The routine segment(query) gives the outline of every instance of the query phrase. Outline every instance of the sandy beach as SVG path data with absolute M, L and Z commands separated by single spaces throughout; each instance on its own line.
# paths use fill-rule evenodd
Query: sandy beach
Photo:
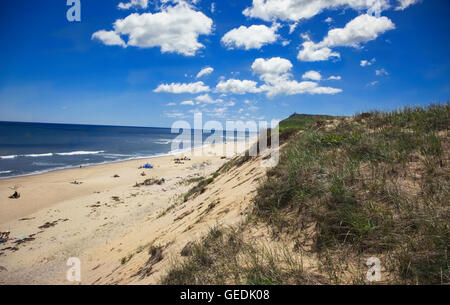
M 0 180 L 0 232 L 11 231 L 9 242 L 0 244 L 0 283 L 54 283 L 54 280 L 42 281 L 37 274 L 42 272 L 44 278 L 48 278 L 54 272 L 53 268 L 58 261 L 62 267 L 68 257 L 78 256 L 87 249 L 102 244 L 123 233 L 146 217 L 166 208 L 191 186 L 181 184 L 186 179 L 205 176 L 222 165 L 227 160 L 220 156 L 214 156 L 206 151 L 202 156 L 189 155 L 190 161 L 183 161 L 184 164 L 176 164 L 173 159 L 182 157 L 186 154 L 165 156 L 56 171 L 35 175 Z M 142 187 L 135 187 L 136 183 L 141 183 L 149 178 L 165 179 L 165 184 Z M 22 197 L 18 199 L 8 199 L 16 188 Z M 153 165 L 153 169 L 138 169 L 147 162 Z
M 73 284 L 66 280 L 67 258 L 78 257 L 83 261 L 83 284 L 101 283 L 100 278 L 121 264 L 121 257 L 126 256 L 131 249 L 148 246 L 163 230 L 183 226 L 185 234 L 191 239 L 197 238 L 218 221 L 213 217 L 195 230 L 193 224 L 197 225 L 202 222 L 192 212 L 192 207 L 181 206 L 166 215 L 165 211 L 172 205 L 181 203 L 180 197 L 194 185 L 182 183 L 191 178 L 205 177 L 214 172 L 230 158 L 215 154 L 213 147 L 203 147 L 203 154 L 189 154 L 190 160 L 183 161 L 183 164 L 176 164 L 173 159 L 185 156 L 185 154 L 165 156 L 49 172 L 43 174 L 0 180 L 0 232 L 11 231 L 10 239 L 5 243 L 0 243 L 0 284 Z M 165 183 L 136 187 L 136 183 L 140 183 L 150 178 L 165 179 Z M 242 191 L 230 188 L 233 193 L 229 202 L 237 202 L 233 196 L 246 196 L 248 190 L 244 183 Z M 192 213 L 191 223 L 184 221 L 174 220 L 177 211 L 186 215 Z M 20 194 L 20 199 L 8 199 L 15 187 Z M 236 214 L 230 213 L 231 222 L 239 221 L 239 209 Z M 138 169 L 147 162 L 153 165 L 153 169 Z M 201 207 L 204 200 L 195 197 L 193 205 L 197 204 Z M 218 182 L 211 186 L 217 185 L 220 191 L 225 190 L 226 186 Z M 105 281 L 105 283 L 118 282 L 120 277 L 113 276 L 114 280 Z M 185 238 L 182 245 L 174 243 L 177 249 L 185 244 Z M 149 283 L 157 282 L 157 277 L 153 277 Z M 226 191 L 219 195 L 227 197 Z M 82 184 L 71 184 L 74 180 Z M 163 234 L 166 239 L 170 234 Z M 215 197 L 220 193 L 216 190 Z

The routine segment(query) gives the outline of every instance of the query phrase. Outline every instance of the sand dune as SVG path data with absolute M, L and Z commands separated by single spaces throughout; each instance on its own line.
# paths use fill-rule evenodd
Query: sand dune
M 258 177 L 255 172 L 246 179 L 240 171 L 230 180 L 221 176 L 204 194 L 164 213 L 172 205 L 180 202 L 180 197 L 193 186 L 182 182 L 186 179 L 210 175 L 228 160 L 214 153 L 210 146 L 201 156 L 193 156 L 182 164 L 175 164 L 173 159 L 182 155 L 157 157 L 146 160 L 137 160 L 52 172 L 39 175 L 0 180 L 0 231 L 11 231 L 11 238 L 8 242 L 0 244 L 0 284 L 72 284 L 66 280 L 67 262 L 68 257 L 79 257 L 82 264 L 82 284 L 103 283 L 128 283 L 135 282 L 156 283 L 159 273 L 155 270 L 143 278 L 130 276 L 141 269 L 148 257 L 148 250 L 142 251 L 151 244 L 165 245 L 164 258 L 159 264 L 160 271 L 169 257 L 175 254 L 188 240 L 197 238 L 220 219 L 232 223 L 238 221 L 243 208 L 238 205 L 248 197 Z M 165 179 L 165 184 L 135 187 L 135 183 L 141 183 L 148 178 Z M 8 199 L 16 186 L 21 195 L 20 199 Z M 149 161 L 155 168 L 147 170 L 137 168 Z M 131 260 L 124 265 L 120 259 L 131 255 Z M 83 183 L 78 185 L 70 184 L 75 180 Z M 143 171 L 147 176 L 140 176 Z

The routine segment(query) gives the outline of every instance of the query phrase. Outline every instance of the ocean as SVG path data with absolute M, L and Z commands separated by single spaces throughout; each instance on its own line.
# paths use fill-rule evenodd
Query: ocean
M 41 173 L 49 171 L 63 169 L 142 158 L 171 154 L 183 151 L 182 147 L 176 150 L 172 150 L 172 141 L 180 134 L 172 133 L 170 128 L 130 127 L 60 124 L 5 122 L 0 122 L 0 179 L 18 176 Z M 203 132 L 203 140 L 212 134 Z M 192 136 L 191 146 L 198 146 L 202 143 L 194 144 Z M 224 141 L 226 141 L 225 134 L 223 136 Z M 193 135 L 193 129 L 189 132 Z

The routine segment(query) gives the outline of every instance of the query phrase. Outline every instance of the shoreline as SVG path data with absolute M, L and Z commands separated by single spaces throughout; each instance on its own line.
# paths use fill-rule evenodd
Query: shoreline
M 193 147 L 185 149 L 170 151 L 166 153 L 161 153 L 149 156 L 135 157 L 124 159 L 110 161 L 106 161 L 98 163 L 90 163 L 78 165 L 70 166 L 60 167 L 39 171 L 14 176 L 10 176 L 0 177 L 0 182 L 5 180 L 25 177 L 34 176 L 40 175 L 48 173 L 69 170 L 83 168 L 88 168 L 94 166 L 104 165 L 111 164 L 115 164 L 125 162 L 150 159 L 161 157 L 170 156 L 175 156 L 181 154 L 193 154 L 193 152 L 200 149 L 204 149 L 212 146 L 213 147 L 218 144 L 204 144 L 197 147 Z M 241 141 L 235 141 L 233 142 L 235 145 L 239 143 L 248 143 L 251 147 L 256 141 L 259 136 L 254 136 L 253 138 L 249 138 L 245 140 Z M 223 147 L 227 147 L 227 142 L 222 142 Z
M 11 232 L 9 241 L 0 244 L 0 266 L 6 268 L 1 272 L 0 284 L 41 284 L 68 283 L 65 278 L 67 267 L 66 262 L 69 257 L 79 257 L 83 262 L 84 283 L 96 281 L 98 264 L 102 264 L 102 269 L 121 264 L 121 260 L 136 248 L 147 244 L 160 235 L 170 239 L 175 232 L 193 238 L 215 223 L 218 217 L 215 213 L 224 213 L 228 208 L 215 209 L 214 214 L 206 216 L 199 207 L 207 208 L 210 204 L 202 205 L 206 201 L 235 202 L 236 196 L 242 201 L 247 195 L 249 172 L 230 179 L 225 176 L 217 177 L 216 190 L 205 193 L 194 202 L 200 201 L 195 213 L 192 204 L 183 202 L 183 196 L 196 186 L 199 180 L 208 178 L 234 156 L 227 154 L 239 147 L 235 141 L 227 145 L 209 145 L 196 148 L 187 152 L 136 160 L 131 160 L 49 172 L 41 174 L 0 180 L 0 232 Z M 241 205 L 237 205 L 230 217 L 231 222 L 239 221 L 242 212 Z M 7 199 L 14 192 L 11 188 L 16 184 L 21 195 L 19 199 Z M 189 217 L 175 217 L 173 213 L 193 214 Z M 152 165 L 153 169 L 138 168 L 148 162 Z M 183 156 L 190 158 L 177 163 L 174 159 Z M 145 184 L 146 179 L 162 182 Z M 192 226 L 198 227 L 193 232 L 189 231 Z M 248 141 L 244 148 L 254 144 Z M 75 180 L 83 184 L 70 184 Z M 255 179 L 255 171 L 250 174 Z
M 146 170 L 138 168 L 146 163 L 150 163 L 155 167 L 147 173 L 150 178 L 153 174 L 164 176 L 166 171 L 175 171 L 177 167 L 181 170 L 182 166 L 171 167 L 174 157 L 189 156 L 193 161 L 215 159 L 221 160 L 233 146 L 236 151 L 236 145 L 244 142 L 235 142 L 218 146 L 209 144 L 191 149 L 186 151 L 135 159 L 108 162 L 81 167 L 75 167 L 48 171 L 41 173 L 18 176 L 0 179 L 0 225 L 21 218 L 25 217 L 42 209 L 64 201 L 98 192 L 113 185 L 119 187 L 121 186 L 120 181 L 127 180 L 127 184 L 134 183 L 143 179 L 141 172 Z M 20 199 L 8 199 L 17 190 L 21 195 Z M 245 143 L 245 148 L 255 143 L 256 137 Z M 75 181 L 83 182 L 83 185 L 71 185 Z M 114 174 L 123 177 L 118 179 L 113 179 Z M 16 207 L 16 203 L 20 203 L 20 208 Z M 217 149 L 221 149 L 219 154 Z M 199 151 L 203 151 L 198 156 Z

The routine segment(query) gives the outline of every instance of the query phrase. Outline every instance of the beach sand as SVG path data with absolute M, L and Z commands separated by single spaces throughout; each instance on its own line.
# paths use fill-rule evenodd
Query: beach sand
M 0 244 L 0 284 L 72 284 L 66 280 L 67 259 L 71 257 L 79 257 L 83 263 L 83 277 L 82 284 L 103 283 L 130 283 L 130 277 L 115 274 L 104 280 L 121 266 L 121 259 L 140 246 L 145 247 L 163 233 L 167 239 L 181 224 L 184 234 L 191 239 L 196 239 L 217 221 L 217 215 L 201 226 L 193 226 L 201 222 L 193 211 L 193 206 L 198 205 L 197 210 L 200 211 L 204 201 L 210 199 L 205 197 L 195 198 L 190 206 L 184 205 L 165 215 L 170 206 L 180 202 L 180 197 L 196 184 L 183 183 L 186 179 L 207 176 L 214 172 L 229 159 L 216 154 L 216 147 L 203 147 L 203 153 L 198 156 L 190 153 L 191 160 L 177 165 L 172 159 L 186 155 L 184 154 L 165 156 L 56 171 L 37 175 L 0 180 L 0 232 L 11 231 L 10 241 Z M 220 191 L 227 188 L 225 181 L 229 184 L 229 193 L 220 194 L 229 199 L 228 204 L 241 200 L 256 186 L 257 176 L 254 172 L 252 181 L 241 183 L 236 187 L 231 179 L 213 184 L 211 188 L 216 188 L 212 194 L 218 198 Z M 135 183 L 141 183 L 148 178 L 165 179 L 165 184 L 135 187 Z M 225 211 L 231 222 L 236 222 L 242 214 L 241 208 L 230 214 L 231 207 Z M 130 273 L 140 268 L 140 260 L 145 263 L 145 256 L 128 265 Z M 15 187 L 20 194 L 20 199 L 8 199 Z M 185 244 L 186 237 L 177 243 L 173 242 L 175 251 Z M 154 169 L 137 169 L 147 162 L 153 165 Z M 152 277 L 144 283 L 153 283 L 157 281 L 156 277 Z M 190 213 L 189 222 L 182 218 Z M 70 184 L 75 180 L 83 184 Z M 140 176 L 143 171 L 147 176 Z M 234 181 L 241 179 L 236 176 Z

